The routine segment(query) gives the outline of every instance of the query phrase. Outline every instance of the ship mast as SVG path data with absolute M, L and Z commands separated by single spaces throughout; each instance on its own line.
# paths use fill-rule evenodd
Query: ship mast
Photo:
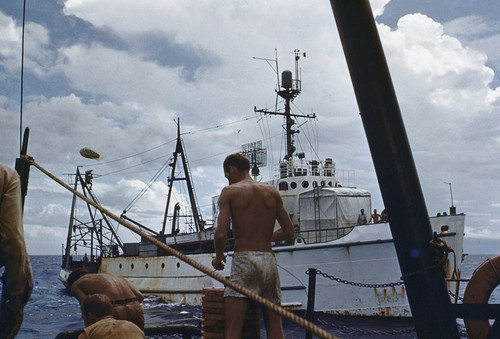
M 171 175 L 168 179 L 168 185 L 169 189 L 168 191 L 162 230 L 163 235 L 165 232 L 167 220 L 167 215 L 170 204 L 173 186 L 174 181 L 185 181 L 188 191 L 191 208 L 196 232 L 198 232 L 204 228 L 205 223 L 200 215 L 194 190 L 192 183 L 185 153 L 181 138 L 180 127 L 180 122 L 178 118 L 177 139 L 176 148 L 173 154 L 173 162 L 170 166 L 172 167 Z M 176 177 L 176 167 L 178 156 L 181 156 L 184 177 Z M 175 235 L 175 230 L 176 218 L 173 220 L 171 233 Z M 174 216 L 177 216 L 177 206 L 174 210 Z
M 274 115 L 282 115 L 285 119 L 286 143 L 286 151 L 285 160 L 291 160 L 296 149 L 294 145 L 294 134 L 299 133 L 299 131 L 292 128 L 295 123 L 294 117 L 312 118 L 313 119 L 317 117 L 314 113 L 305 115 L 291 113 L 290 104 L 301 92 L 301 81 L 299 75 L 298 61 L 300 60 L 300 50 L 296 49 L 294 50 L 295 58 L 295 79 L 292 78 L 292 72 L 288 70 L 282 71 L 281 87 L 278 82 L 278 87 L 277 94 L 285 100 L 285 112 L 270 111 L 263 109 L 258 109 L 254 107 L 255 112 Z M 301 53 L 303 57 L 307 54 Z

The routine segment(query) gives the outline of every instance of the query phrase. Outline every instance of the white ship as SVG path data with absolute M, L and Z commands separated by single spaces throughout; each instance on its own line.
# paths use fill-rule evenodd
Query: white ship
M 283 306 L 296 310 L 306 310 L 309 294 L 315 293 L 314 309 L 340 315 L 361 316 L 410 317 L 411 313 L 391 233 L 389 221 L 358 225 L 358 215 L 363 208 L 369 217 L 372 209 L 370 192 L 341 183 L 337 178 L 334 159 L 307 159 L 305 154 L 296 152 L 293 144 L 295 117 L 309 117 L 290 113 L 290 102 L 302 91 L 296 63 L 295 80 L 289 70 L 284 72 L 276 93 L 286 101 L 283 113 L 255 110 L 260 113 L 282 115 L 284 119 L 287 144 L 286 155 L 278 165 L 277 177 L 270 184 L 275 185 L 281 194 L 286 208 L 296 228 L 295 237 L 290 241 L 274 244 L 280 275 Z M 73 213 L 70 218 L 67 242 L 64 249 L 60 278 L 63 283 L 74 269 L 83 269 L 93 272 L 116 272 L 126 278 L 145 294 L 159 296 L 167 302 L 201 305 L 202 289 L 206 287 L 223 287 L 219 282 L 144 240 L 136 243 L 123 243 L 106 216 L 101 214 L 88 205 L 90 220 L 83 221 Z M 192 209 L 193 233 L 179 233 L 177 226 L 181 218 L 176 207 L 172 216 L 165 215 L 163 229 L 158 231 L 152 230 L 122 215 L 127 220 L 134 223 L 161 241 L 210 268 L 214 254 L 213 239 L 214 227 L 206 223 L 200 216 L 190 177 L 185 153 L 179 132 L 169 185 L 171 190 L 174 181 L 184 180 L 189 190 Z M 457 295 L 463 256 L 464 214 L 457 214 L 453 205 L 449 211 L 430 218 L 436 251 L 436 265 L 442 265 L 451 296 Z M 73 188 L 84 191 L 86 196 L 97 202 L 89 183 L 78 169 Z M 243 150 L 257 170 L 259 159 L 259 147 L 255 145 Z M 184 178 L 174 176 L 179 156 L 184 170 Z M 221 273 L 228 276 L 232 255 L 230 245 L 226 270 Z M 308 286 L 312 273 L 316 272 L 314 286 Z M 90 253 L 90 258 L 83 260 L 81 253 Z M 168 192 L 166 212 L 170 203 L 171 191 Z M 172 220 L 171 227 L 167 227 L 167 220 Z M 296 50 L 296 62 L 301 58 Z

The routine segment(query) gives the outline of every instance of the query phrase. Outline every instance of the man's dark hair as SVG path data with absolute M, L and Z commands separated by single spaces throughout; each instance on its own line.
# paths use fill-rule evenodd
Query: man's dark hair
M 234 153 L 227 156 L 224 161 L 223 166 L 224 171 L 227 172 L 229 171 L 229 167 L 232 166 L 236 167 L 239 171 L 249 171 L 250 169 L 250 163 L 248 159 L 240 153 Z
M 91 313 L 97 318 L 101 318 L 105 316 L 113 315 L 114 310 L 113 305 L 109 297 L 103 294 L 94 294 L 90 295 L 83 299 L 81 306 L 82 315 L 86 316 Z

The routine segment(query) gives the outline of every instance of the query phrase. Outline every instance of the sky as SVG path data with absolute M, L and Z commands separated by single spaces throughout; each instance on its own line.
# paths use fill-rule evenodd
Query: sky
M 293 102 L 292 111 L 297 114 L 315 113 L 318 118 L 298 120 L 303 131 L 296 136 L 296 147 L 310 158 L 333 158 L 340 178 L 372 192 L 372 207 L 382 210 L 383 204 L 331 7 L 328 1 L 253 1 L 209 0 L 203 1 L 55 0 L 26 0 L 23 94 L 21 115 L 21 78 L 23 1 L 0 1 L 0 142 L 2 146 L 0 162 L 12 166 L 19 154 L 21 130 L 30 127 L 28 153 L 41 166 L 69 184 L 77 166 L 95 173 L 93 190 L 105 207 L 118 215 L 126 208 L 128 216 L 156 230 L 160 230 L 165 206 L 168 171 L 162 172 L 154 182 L 149 182 L 168 163 L 174 149 L 178 118 L 198 200 L 205 220 L 212 218 L 211 200 L 226 184 L 221 165 L 226 155 L 241 150 L 241 145 L 261 140 L 268 152 L 268 166 L 262 168 L 260 180 L 268 180 L 274 174 L 274 165 L 283 157 L 281 117 L 255 113 L 254 108 L 275 110 L 276 97 L 276 57 L 279 70 L 294 70 L 294 50 L 299 49 L 302 92 Z M 500 10 L 496 0 L 473 1 L 451 0 L 444 3 L 425 0 L 372 0 L 371 4 L 403 117 L 429 214 L 447 211 L 451 203 L 466 216 L 465 251 L 472 254 L 498 254 L 500 247 L 500 118 Z M 72 194 L 32 167 L 25 207 L 24 226 L 28 252 L 33 255 L 62 253 L 68 225 Z M 88 147 L 101 153 L 101 160 L 81 158 L 79 149 Z M 129 206 L 147 185 L 151 187 L 135 204 Z M 124 232 L 124 242 L 138 238 Z M 175 195 L 182 199 L 183 192 L 179 189 Z

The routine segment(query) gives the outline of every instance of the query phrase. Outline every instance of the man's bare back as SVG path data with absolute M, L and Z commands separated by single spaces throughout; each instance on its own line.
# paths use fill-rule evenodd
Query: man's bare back
M 219 198 L 219 212 L 215 237 L 216 257 L 213 262 L 214 269 L 223 269 L 225 260 L 224 251 L 227 241 L 230 223 L 232 226 L 233 234 L 235 241 L 234 252 L 248 251 L 272 252 L 271 243 L 291 238 L 294 233 L 294 228 L 289 215 L 285 209 L 280 194 L 274 186 L 256 182 L 251 178 L 247 169 L 250 164 L 240 154 L 234 154 L 227 157 L 224 166 L 224 172 L 229 184 L 223 189 Z M 274 227 L 276 219 L 281 227 L 274 232 Z
M 121 276 L 117 274 L 103 272 L 103 273 L 85 275 L 78 279 L 73 285 L 71 290 L 77 299 L 81 301 L 88 295 L 103 293 L 107 295 L 113 302 L 121 300 L 137 299 L 137 301 L 142 302 L 144 296 L 137 289 Z
M 241 181 L 226 187 L 224 193 L 229 201 L 229 205 L 231 210 L 231 218 L 233 229 L 233 233 L 235 240 L 234 251 L 254 251 L 271 252 L 271 240 L 277 212 L 278 199 L 281 199 L 274 187 L 256 182 L 250 179 Z
M 141 292 L 134 286 L 121 276 L 117 274 L 104 272 L 100 273 L 91 273 L 82 275 L 75 271 L 76 281 L 72 281 L 68 278 L 69 285 L 73 294 L 81 303 L 87 296 L 97 294 L 105 294 L 111 301 L 115 308 L 116 315 L 118 319 L 128 320 L 133 322 L 142 329 L 144 328 L 144 317 L 142 308 L 140 304 L 144 298 Z M 74 279 L 70 274 L 71 280 Z

